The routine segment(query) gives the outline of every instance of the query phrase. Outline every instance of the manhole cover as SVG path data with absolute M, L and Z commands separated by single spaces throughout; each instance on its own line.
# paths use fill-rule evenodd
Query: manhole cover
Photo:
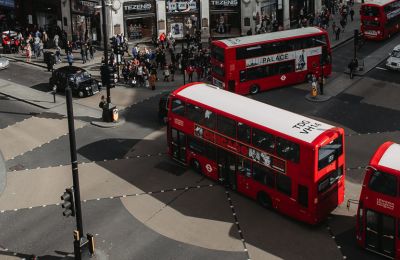
M 187 170 L 184 167 L 176 163 L 171 162 L 167 161 L 162 161 L 155 166 L 155 168 L 163 170 L 169 173 L 173 174 L 177 176 L 181 176 Z

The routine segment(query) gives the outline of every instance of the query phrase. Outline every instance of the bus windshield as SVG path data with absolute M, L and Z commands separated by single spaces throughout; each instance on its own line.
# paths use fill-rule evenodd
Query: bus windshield
M 318 161 L 318 170 L 320 170 L 328 165 L 335 160 L 343 153 L 342 136 L 340 136 L 334 140 L 330 143 L 321 147 L 319 150 Z
M 397 180 L 396 176 L 384 172 L 378 171 L 373 171 L 371 175 L 370 182 L 369 180 L 368 187 L 373 191 L 388 195 L 393 197 L 397 195 Z
M 217 60 L 221 62 L 224 62 L 224 50 L 221 48 L 214 45 L 212 45 L 211 48 L 211 56 L 215 58 Z
M 379 14 L 379 9 L 378 7 L 370 6 L 362 6 L 361 13 L 361 15 L 368 16 L 378 16 Z

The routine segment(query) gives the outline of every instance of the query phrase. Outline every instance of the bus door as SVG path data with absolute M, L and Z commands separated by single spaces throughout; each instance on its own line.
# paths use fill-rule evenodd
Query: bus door
M 235 191 L 237 186 L 236 181 L 236 156 L 233 154 L 221 149 L 218 149 L 217 163 L 218 165 L 218 176 L 220 181 L 225 184 L 232 188 Z
M 391 257 L 395 257 L 395 218 L 371 210 L 367 210 L 366 215 L 366 248 L 371 250 Z
M 180 162 L 187 164 L 186 163 L 186 135 L 182 132 L 176 129 L 172 128 L 171 130 L 170 147 L 172 155 L 172 157 Z

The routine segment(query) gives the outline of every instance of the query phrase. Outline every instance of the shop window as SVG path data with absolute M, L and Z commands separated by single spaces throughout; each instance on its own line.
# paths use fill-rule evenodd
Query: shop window
M 289 196 L 291 196 L 291 181 L 290 177 L 287 176 L 283 174 L 277 174 L 276 182 L 277 190 Z
M 270 134 L 257 129 L 253 128 L 252 140 L 252 144 L 257 147 L 265 151 L 272 152 L 274 151 L 275 145 L 275 138 L 274 136 Z
M 175 114 L 182 116 L 184 116 L 185 110 L 185 106 L 184 102 L 178 99 L 173 99 L 172 102 L 172 112 Z
M 221 134 L 234 138 L 236 138 L 236 122 L 233 120 L 220 115 L 218 115 L 218 118 L 217 129 Z
M 291 161 L 294 162 L 298 163 L 299 162 L 300 152 L 300 146 L 297 144 L 290 141 L 286 140 L 282 138 L 277 138 L 277 154 L 281 157 Z

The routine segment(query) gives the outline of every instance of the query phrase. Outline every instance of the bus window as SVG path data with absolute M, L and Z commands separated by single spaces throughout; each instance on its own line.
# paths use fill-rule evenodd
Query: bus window
M 211 129 L 215 129 L 216 125 L 216 114 L 211 111 L 207 110 L 204 110 L 203 119 L 202 117 L 201 124 Z
M 396 176 L 379 171 L 373 171 L 370 179 L 368 185 L 369 188 L 374 191 L 377 192 L 391 196 L 397 196 L 397 180 Z
M 192 104 L 187 104 L 186 107 L 186 115 L 188 119 L 197 123 L 201 122 L 200 121 L 203 117 L 203 109 L 199 107 Z
M 361 14 L 361 15 L 368 16 L 378 16 L 379 14 L 379 9 L 378 7 L 368 6 L 362 6 L 361 11 L 360 10 Z
M 277 138 L 277 154 L 282 157 L 296 163 L 299 162 L 300 153 L 300 149 L 299 145 L 290 141 L 286 140 L 282 138 Z
M 278 191 L 279 191 L 289 196 L 291 196 L 291 181 L 290 177 L 287 176 L 283 174 L 277 174 L 276 183 Z
M 329 144 L 320 147 L 319 151 L 318 164 L 318 170 L 319 170 L 325 167 L 335 160 L 343 153 L 342 136 L 340 136 L 334 140 Z
M 251 140 L 251 129 L 248 125 L 238 122 L 237 129 L 237 139 L 241 141 L 249 144 Z
M 221 134 L 234 138 L 236 138 L 236 122 L 232 119 L 230 119 L 220 115 L 218 115 L 218 118 L 217 129 Z
M 251 165 L 250 161 L 242 157 L 238 157 L 238 161 L 237 166 L 238 172 L 247 176 L 247 177 L 251 177 Z
M 217 60 L 221 62 L 224 62 L 224 49 L 221 48 L 214 45 L 212 45 L 211 48 L 211 56 L 215 58 Z
M 308 188 L 305 186 L 299 184 L 298 187 L 298 200 L 299 204 L 305 207 L 308 207 Z
M 190 149 L 191 150 L 195 152 L 195 153 L 199 155 L 203 155 L 205 150 L 205 146 L 203 141 L 197 139 L 192 137 L 189 137 L 188 141 L 188 145 Z
M 276 187 L 275 186 L 275 174 L 271 171 L 264 167 L 255 163 L 253 163 L 253 178 L 257 181 L 272 188 Z
M 278 74 L 284 74 L 296 71 L 294 69 L 294 61 L 290 61 L 286 62 L 279 63 L 275 66 L 278 66 L 277 71 L 278 69 Z
M 185 110 L 185 106 L 184 102 L 178 99 L 173 99 L 172 102 L 172 112 L 177 115 L 184 116 Z
M 275 137 L 272 135 L 268 133 L 261 131 L 257 129 L 253 128 L 252 139 L 252 144 L 257 147 L 265 151 L 272 152 L 274 151 L 275 145 Z
M 340 168 L 336 170 L 333 170 L 326 175 L 323 179 L 318 182 L 318 192 L 321 193 L 325 192 L 326 191 L 333 185 L 334 185 L 343 174 L 343 170 L 344 169 Z

